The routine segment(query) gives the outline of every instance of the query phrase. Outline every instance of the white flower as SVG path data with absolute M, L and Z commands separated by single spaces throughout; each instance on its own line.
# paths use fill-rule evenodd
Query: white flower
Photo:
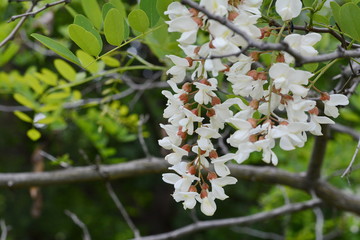
M 211 84 L 209 85 L 207 85 L 199 82 L 195 82 L 194 84 L 198 90 L 194 97 L 194 100 L 200 104 L 209 104 L 207 103 L 211 102 L 211 97 L 215 97 L 216 95 L 216 94 L 212 92 L 217 89 L 217 81 L 215 78 L 211 78 L 206 81 Z
M 280 146 L 282 149 L 287 151 L 295 149 L 295 147 L 303 147 L 305 142 L 307 141 L 307 136 L 305 132 L 306 131 L 308 131 L 310 127 L 309 125 L 310 124 L 297 122 L 298 123 L 291 122 L 287 125 L 283 125 L 281 124 L 277 126 L 272 129 L 272 137 L 275 138 L 280 138 Z
M 187 156 L 188 154 L 189 153 L 185 150 L 181 148 L 174 145 L 173 144 L 172 148 L 171 148 L 173 152 L 165 156 L 165 160 L 167 160 L 170 164 L 175 165 L 181 162 L 183 156 Z
M 212 216 L 215 212 L 217 208 L 214 200 L 215 200 L 211 192 L 209 192 L 207 197 L 200 199 L 201 206 L 200 208 L 203 213 L 208 216 Z
M 253 14 L 243 11 L 235 18 L 233 23 L 242 31 L 244 32 L 252 38 L 259 38 L 261 35 L 261 30 L 254 25 L 258 22 L 256 21 L 262 16 L 260 15 L 253 15 Z
M 210 180 L 211 186 L 211 188 L 213 195 L 216 199 L 224 200 L 229 197 L 225 194 L 223 187 L 226 185 L 233 184 L 237 183 L 237 179 L 233 177 L 226 176 L 224 177 L 212 179 Z
M 185 162 L 181 162 L 169 168 L 177 172 L 179 174 L 169 173 L 165 173 L 161 176 L 163 176 L 163 181 L 170 184 L 173 184 L 175 189 L 181 192 L 187 192 L 189 189 L 191 185 L 194 180 L 198 180 L 200 179 L 195 176 L 188 173 L 187 172 L 187 163 Z
M 182 16 L 191 16 L 191 14 L 187 8 L 185 6 L 178 2 L 172 2 L 172 3 L 168 5 L 168 7 L 167 11 L 164 12 L 165 15 L 169 15 L 169 19 L 174 20 L 172 19 L 178 18 Z
M 271 66 L 269 73 L 270 77 L 274 79 L 274 86 L 279 89 L 282 94 L 288 94 L 290 90 L 294 95 L 305 97 L 309 89 L 302 86 L 307 84 L 309 78 L 313 75 L 309 72 L 300 70 L 296 70 L 288 65 L 284 63 L 276 63 Z
M 204 127 L 199 128 L 195 131 L 200 137 L 198 141 L 197 142 L 200 149 L 204 151 L 210 151 L 214 149 L 213 145 L 210 139 L 211 138 L 217 138 L 221 137 L 221 136 L 216 129 L 213 129 L 208 127 L 207 128 L 205 124 Z
M 240 6 L 239 4 L 239 8 L 242 10 L 247 11 L 254 14 L 259 15 L 261 15 L 260 8 L 262 4 L 262 0 L 244 0 Z
M 180 119 L 184 118 L 183 106 L 183 102 L 178 98 L 173 95 L 170 91 L 164 90 L 161 93 L 166 97 L 168 98 L 167 106 L 164 111 L 163 116 L 164 118 L 168 118 L 170 123 L 176 126 L 179 126 L 178 123 Z
M 339 116 L 339 112 L 336 106 L 341 105 L 347 105 L 349 104 L 349 100 L 348 99 L 345 95 L 339 94 L 331 94 L 329 97 L 331 98 L 328 100 L 323 101 L 324 103 L 324 113 L 329 116 L 336 118 Z
M 165 56 L 171 59 L 171 61 L 176 65 L 172 67 L 165 73 L 167 74 L 171 74 L 172 76 L 171 80 L 175 82 L 175 83 L 179 83 L 183 81 L 186 75 L 186 70 L 188 66 L 189 68 L 189 62 L 187 59 L 178 57 L 179 56 L 171 55 L 167 55 Z
M 301 0 L 277 0 L 275 5 L 276 11 L 281 17 L 283 21 L 291 20 L 293 18 L 297 17 L 300 13 L 302 8 L 302 4 Z
M 228 99 L 224 102 L 220 104 L 213 106 L 214 112 L 215 110 L 215 115 L 211 117 L 210 118 L 210 123 L 212 128 L 217 129 L 222 129 L 224 128 L 224 124 L 227 120 L 233 116 L 233 112 L 230 109 L 231 106 L 236 104 L 242 109 L 246 108 L 248 106 L 243 103 L 241 99 L 237 98 L 232 98 Z
M 184 201 L 183 204 L 184 209 L 192 209 L 195 207 L 196 203 L 196 196 L 197 198 L 199 194 L 196 192 L 176 192 L 173 194 L 173 198 L 174 198 L 176 202 Z
M 323 135 L 321 131 L 321 125 L 319 124 L 335 124 L 335 122 L 329 118 L 325 116 L 319 116 L 312 114 L 310 114 L 310 129 L 309 131 L 313 134 L 319 136 Z
M 235 155 L 236 154 L 229 153 L 215 159 L 212 159 L 212 164 L 214 164 L 214 168 L 217 175 L 222 176 L 220 177 L 226 176 L 230 174 L 230 170 L 225 164 L 230 160 L 234 159 Z
M 264 140 L 260 140 L 254 143 L 255 146 L 257 151 L 263 151 L 262 158 L 263 161 L 267 163 L 272 163 L 273 165 L 277 165 L 278 163 L 278 159 L 276 155 L 271 149 L 275 146 L 275 142 L 273 138 L 269 137 L 269 135 L 268 134 Z
M 312 109 L 316 106 L 316 102 L 312 100 L 307 100 L 300 97 L 294 97 L 293 100 L 287 101 L 286 109 L 289 121 L 294 122 L 306 122 L 308 119 L 308 115 L 305 113 Z
M 314 49 L 313 45 L 314 45 L 321 40 L 321 35 L 317 33 L 310 33 L 306 35 L 292 34 L 291 34 L 285 37 L 284 40 L 292 49 L 304 56 L 314 56 L 318 54 L 318 51 Z M 295 60 L 294 59 L 290 54 L 286 53 L 284 55 L 286 64 L 287 63 L 291 63 Z
M 190 135 L 192 135 L 194 131 L 194 122 L 200 122 L 204 119 L 201 117 L 199 117 L 194 114 L 194 113 L 189 110 L 185 108 L 183 108 L 183 112 L 185 113 L 185 118 L 181 119 L 179 122 L 179 124 L 182 128 L 182 132 L 188 131 L 186 132 Z
M 217 15 L 223 16 L 227 14 L 228 12 L 227 8 L 228 6 L 228 0 L 201 0 L 199 5 L 204 7 L 209 11 Z
M 160 142 L 164 142 L 164 145 L 166 145 L 170 147 L 166 147 L 160 144 L 160 145 L 164 147 L 165 149 L 169 149 L 172 147 L 167 144 L 165 144 L 165 141 L 170 143 L 171 144 L 175 144 L 173 145 L 178 146 L 180 145 L 182 140 L 180 136 L 178 136 L 178 127 L 175 126 L 170 124 L 164 125 L 165 124 L 160 124 L 160 127 L 166 131 L 167 137 L 166 137 L 159 141 L 159 144 Z

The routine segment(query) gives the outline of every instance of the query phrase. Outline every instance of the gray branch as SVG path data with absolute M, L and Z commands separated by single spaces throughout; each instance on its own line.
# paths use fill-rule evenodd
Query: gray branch
M 316 199 L 305 202 L 293 204 L 289 204 L 282 207 L 277 208 L 270 211 L 258 213 L 256 214 L 243 217 L 231 218 L 218 220 L 200 221 L 167 233 L 160 234 L 141 238 L 141 240 L 159 240 L 176 239 L 192 233 L 208 229 L 214 228 L 231 226 L 245 224 L 249 224 L 262 221 L 283 215 L 297 212 L 311 208 L 315 207 L 321 204 L 321 200 Z
M 91 237 L 87 227 L 78 217 L 77 215 L 68 210 L 65 210 L 65 214 L 70 217 L 75 224 L 80 227 L 83 233 L 83 240 L 91 240 Z

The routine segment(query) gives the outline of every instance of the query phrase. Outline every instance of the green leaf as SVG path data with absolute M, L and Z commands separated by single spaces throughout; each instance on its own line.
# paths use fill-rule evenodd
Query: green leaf
M 111 3 L 105 3 L 102 8 L 102 17 L 104 20 L 109 10 L 111 10 L 111 9 L 116 7 Z M 124 14 L 123 16 L 125 16 Z
M 107 42 L 111 44 L 111 45 L 118 46 L 123 42 L 124 38 L 124 18 L 121 14 L 117 9 L 114 8 L 109 10 L 105 18 L 104 25 L 104 31 Z
M 46 117 L 41 119 L 36 122 L 36 123 L 43 124 L 50 124 L 54 122 L 55 120 L 56 122 L 56 118 L 49 116 L 50 117 Z
M 120 66 L 120 62 L 115 58 L 108 56 L 103 57 L 102 59 L 107 66 L 114 67 L 118 67 Z
M 145 32 L 149 27 L 149 19 L 144 11 L 140 9 L 136 9 L 131 12 L 130 13 L 128 17 L 129 25 L 135 30 L 141 32 Z
M 74 20 L 74 24 L 76 24 L 82 27 L 86 30 L 90 32 L 96 37 L 99 44 L 102 50 L 103 45 L 101 37 L 99 33 L 94 27 L 90 20 L 84 16 L 79 14 L 79 15 L 76 16 Z
M 30 139 L 34 141 L 38 140 L 41 136 L 41 133 L 37 130 L 34 128 L 31 129 L 27 131 L 27 135 Z
M 30 100 L 24 96 L 18 93 L 15 93 L 13 96 L 15 100 L 24 106 L 25 106 L 29 108 L 33 109 L 35 108 L 35 104 Z
M 67 48 L 61 44 L 45 36 L 38 34 L 34 33 L 30 35 L 39 41 L 44 45 L 59 55 L 67 60 L 76 64 L 80 65 L 80 63 L 76 56 Z
M 318 23 L 321 23 L 325 25 L 329 25 L 330 21 L 330 19 L 329 18 L 317 13 L 316 12 L 313 16 L 313 20 Z
M 33 122 L 32 118 L 31 118 L 26 114 L 20 111 L 15 111 L 14 113 L 17 117 L 23 121 L 30 123 L 31 123 Z
M 72 66 L 71 66 L 64 61 L 60 59 L 56 59 L 54 62 L 55 67 L 60 74 L 66 79 L 70 81 L 74 81 L 76 78 L 76 72 Z
M 91 21 L 96 28 L 100 30 L 102 25 L 102 14 L 99 6 L 97 2 L 97 0 L 81 0 L 81 4 L 84 11 L 86 15 Z
M 156 5 L 157 7 L 157 1 L 159 0 L 141 0 L 140 3 L 140 9 L 144 11 L 148 17 L 149 18 L 150 26 L 151 27 L 155 26 L 158 21 L 160 17 L 157 10 Z M 164 0 L 160 0 L 158 1 L 162 1 Z
M 158 0 L 156 3 L 156 8 L 158 13 L 163 19 L 167 19 L 167 17 L 164 13 L 167 9 L 169 4 L 173 2 L 173 0 Z
M 95 58 L 85 52 L 81 50 L 79 50 L 75 52 L 80 61 L 82 66 L 91 73 L 97 73 L 99 70 L 98 62 L 96 62 Z
M 347 3 L 340 8 L 340 24 L 341 30 L 349 35 L 355 40 L 360 41 L 360 28 L 358 24 L 354 24 L 360 22 L 360 9 L 356 4 L 352 3 Z
M 126 11 L 124 5 L 121 0 L 110 0 L 109 3 L 113 4 L 120 12 L 123 16 L 126 16 Z
M 58 78 L 56 74 L 53 72 L 45 68 L 41 70 L 41 73 L 35 73 L 35 75 L 39 80 L 48 85 L 55 86 L 56 86 L 58 82 Z M 79 64 L 80 66 L 80 61 Z
M 90 32 L 86 30 L 82 27 L 78 25 L 74 24 L 70 24 L 68 29 L 69 31 L 70 38 L 83 50 L 91 55 L 95 56 L 99 55 L 102 49 L 96 37 Z
M 13 58 L 13 56 L 17 53 L 20 48 L 20 47 L 17 43 L 13 42 L 11 42 L 7 48 L 6 48 L 4 52 L 2 52 L 0 51 L 1 58 L 0 59 L 0 66 L 2 66 Z
M 336 22 L 339 23 L 340 23 L 340 7 L 335 1 L 331 1 L 333 2 L 330 2 L 330 4 L 332 11 L 332 15 L 333 15 Z
M 313 71 L 317 70 L 319 64 L 317 63 L 309 63 L 311 64 L 306 64 L 305 63 L 304 68 L 306 71 L 315 72 Z

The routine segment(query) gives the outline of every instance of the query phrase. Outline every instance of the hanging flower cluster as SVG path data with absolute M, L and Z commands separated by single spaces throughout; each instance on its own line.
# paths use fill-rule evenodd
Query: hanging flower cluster
M 177 2 L 172 2 L 165 13 L 170 17 L 168 32 L 180 32 L 179 45 L 185 54 L 185 58 L 172 55 L 167 56 L 175 64 L 166 73 L 172 76 L 168 82 L 173 90 L 161 92 L 168 100 L 163 117 L 169 120 L 167 125 L 161 125 L 168 135 L 158 142 L 164 148 L 172 151 L 164 158 L 172 165 L 170 169 L 176 172 L 163 174 L 163 181 L 174 185 L 175 190 L 173 196 L 177 202 L 182 202 L 185 209 L 193 209 L 198 201 L 201 205 L 201 211 L 206 215 L 213 215 L 216 210 L 215 199 L 223 200 L 228 197 L 225 193 L 223 187 L 230 184 L 235 184 L 237 180 L 230 176 L 230 171 L 226 164 L 233 159 L 240 164 L 247 159 L 252 152 L 261 152 L 263 162 L 277 164 L 279 160 L 272 150 L 278 140 L 280 148 L 287 151 L 303 146 L 307 139 L 307 132 L 321 136 L 321 124 L 330 124 L 335 123 L 326 116 L 336 117 L 340 114 L 336 106 L 349 104 L 347 97 L 340 94 L 329 94 L 317 90 L 309 80 L 313 75 L 309 72 L 292 68 L 293 57 L 286 53 L 272 52 L 272 64 L 267 69 L 252 69 L 261 52 L 250 52 L 247 56 L 242 54 L 238 56 L 234 55 L 248 44 L 243 38 L 226 27 L 194 9 L 190 9 Z M 256 26 L 258 20 L 261 16 L 260 9 L 263 0 L 201 0 L 199 4 L 212 13 L 227 19 L 253 39 L 263 39 L 272 34 L 272 28 L 266 27 L 261 29 Z M 306 35 L 290 34 L 283 39 L 290 47 L 306 56 L 313 56 L 318 53 L 312 46 L 322 38 L 318 33 L 310 33 Z M 302 7 L 301 0 L 277 0 L 275 6 L 277 12 L 285 22 L 299 15 Z M 236 150 L 221 156 L 214 145 L 215 140 L 221 137 L 221 132 L 226 126 L 233 127 L 233 133 L 225 141 Z M 223 72 L 231 90 L 228 99 L 221 100 L 218 89 L 218 72 Z M 306 99 L 311 86 L 318 92 L 323 103 L 325 116 L 320 116 L 315 100 Z M 208 32 L 208 42 L 197 44 L 198 31 Z M 180 85 L 185 79 L 187 71 L 192 71 L 191 80 Z M 231 56 L 221 58 L 216 56 Z

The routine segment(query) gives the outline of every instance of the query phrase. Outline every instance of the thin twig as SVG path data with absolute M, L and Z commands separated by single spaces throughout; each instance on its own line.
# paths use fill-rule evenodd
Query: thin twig
M 351 172 L 352 168 L 353 165 L 356 157 L 360 148 L 360 138 L 359 140 L 353 156 L 351 161 L 349 165 L 342 175 L 341 177 L 343 178 L 345 176 Z
M 0 222 L 1 233 L 0 240 L 6 240 L 7 236 L 8 230 L 5 220 L 1 219 Z
M 139 239 L 141 237 L 139 231 L 131 219 L 127 212 L 125 208 L 115 193 L 111 184 L 108 180 L 106 183 L 106 186 L 108 193 L 112 199 L 118 209 L 126 222 L 133 232 L 135 237 L 135 239 Z
M 143 151 L 148 159 L 151 159 L 151 155 L 145 141 L 143 133 L 143 125 L 148 121 L 149 117 L 150 116 L 147 116 L 141 115 L 139 120 L 138 123 L 138 138 L 141 145 Z
M 65 214 L 70 217 L 75 224 L 79 227 L 80 227 L 83 233 L 83 240 L 91 240 L 91 237 L 87 227 L 78 217 L 77 215 L 68 210 L 64 210 Z
M 275 233 L 260 231 L 259 230 L 248 227 L 240 227 L 236 226 L 238 227 L 233 227 L 232 230 L 236 232 L 241 233 L 247 234 L 254 237 L 263 239 L 272 240 L 285 240 L 285 237 Z
M 31 12 L 27 12 L 23 14 L 16 15 L 11 17 L 8 21 L 9 22 L 15 21 L 16 19 L 30 16 L 34 17 L 34 16 L 43 11 L 49 8 L 63 3 L 67 4 L 71 2 L 71 0 L 59 0 L 59 1 L 51 3 L 48 3 L 46 4 L 41 8 L 35 11 Z
M 156 240 L 175 239 L 197 232 L 208 229 L 238 225 L 245 224 L 249 224 L 262 221 L 283 215 L 301 211 L 318 206 L 322 203 L 319 199 L 314 199 L 309 201 L 305 202 L 286 205 L 269 211 L 243 217 L 231 218 L 218 220 L 200 221 L 181 228 L 179 228 L 173 231 L 161 234 L 143 237 L 141 240 Z
M 4 46 L 7 42 L 11 41 L 19 30 L 26 20 L 28 16 L 23 16 L 25 17 L 22 17 L 15 27 L 7 37 L 1 42 L 0 43 L 0 48 Z M 26 12 L 27 13 L 31 12 L 35 7 L 37 3 L 37 1 L 33 1 L 32 5 L 31 6 Z
M 323 240 L 323 236 L 324 220 L 324 216 L 322 211 L 320 207 L 319 207 L 312 208 L 316 218 L 315 231 L 316 236 L 316 240 Z M 318 199 L 318 198 L 313 190 L 311 190 L 311 194 L 313 198 L 314 199 Z

